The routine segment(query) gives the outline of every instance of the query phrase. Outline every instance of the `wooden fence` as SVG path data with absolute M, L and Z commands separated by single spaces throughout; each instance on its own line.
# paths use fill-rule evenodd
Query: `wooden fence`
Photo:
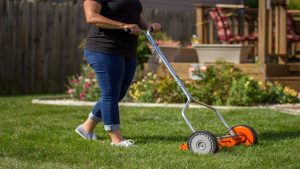
M 66 4 L 34 3 L 18 2 L 0 1 L 0 23 L 1 27 L 0 50 L 0 93 L 3 94 L 59 92 L 63 91 L 66 83 L 66 76 L 80 73 L 80 66 L 82 62 L 82 53 L 78 46 L 83 39 L 86 32 L 86 25 L 83 18 L 81 7 L 78 5 L 71 6 Z
M 82 51 L 79 46 L 83 41 L 88 31 L 88 27 L 85 22 L 81 4 L 72 5 L 68 4 L 44 3 L 33 3 L 17 1 L 0 0 L 0 94 L 19 94 L 64 92 L 68 76 L 80 73 L 81 65 L 83 60 Z M 194 11 L 185 12 L 183 11 L 158 10 L 154 9 L 145 9 L 144 14 L 149 20 L 161 22 L 165 31 L 176 40 L 188 41 L 195 31 L 195 16 Z

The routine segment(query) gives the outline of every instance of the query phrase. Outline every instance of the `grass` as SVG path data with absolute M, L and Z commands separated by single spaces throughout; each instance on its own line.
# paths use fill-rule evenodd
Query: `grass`
M 17 97 L 0 97 L 0 168 L 100 168 L 185 168 L 276 168 L 293 169 L 300 168 L 300 117 L 281 113 L 275 110 L 259 109 L 227 110 L 221 112 L 229 124 L 248 124 L 256 129 L 259 137 L 259 144 L 252 147 L 237 146 L 231 149 L 224 149 L 213 155 L 197 155 L 187 151 L 179 151 L 179 144 L 186 142 L 191 133 L 180 114 L 181 109 L 171 108 L 135 108 L 121 107 L 121 114 L 122 128 L 126 138 L 134 139 L 138 147 L 127 149 L 109 147 L 110 142 L 101 125 L 94 131 L 100 137 L 100 141 L 86 141 L 80 138 L 74 131 L 75 127 L 87 117 L 90 107 L 81 107 L 34 105 L 30 103 L 34 96 L 19 96 Z M 204 109 L 190 109 L 187 114 L 195 128 L 210 131 L 217 135 L 225 134 L 225 129 L 213 113 Z

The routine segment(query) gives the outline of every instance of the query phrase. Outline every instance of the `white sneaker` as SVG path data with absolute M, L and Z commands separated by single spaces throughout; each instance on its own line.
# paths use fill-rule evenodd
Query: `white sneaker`
M 135 146 L 134 143 L 134 141 L 132 140 L 124 140 L 118 143 L 111 143 L 111 146 L 122 147 L 123 147 L 127 148 Z

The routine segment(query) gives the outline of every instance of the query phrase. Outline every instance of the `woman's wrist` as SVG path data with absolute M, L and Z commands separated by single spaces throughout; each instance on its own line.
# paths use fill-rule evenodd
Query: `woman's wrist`
M 151 27 L 151 23 L 149 22 L 147 22 L 145 26 L 145 29 L 149 29 Z
M 119 23 L 119 28 L 121 29 L 125 29 L 125 25 L 127 25 L 123 23 Z

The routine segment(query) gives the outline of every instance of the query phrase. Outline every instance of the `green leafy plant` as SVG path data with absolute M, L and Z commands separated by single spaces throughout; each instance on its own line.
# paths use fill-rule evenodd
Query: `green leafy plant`
M 186 81 L 187 88 L 194 98 L 208 104 L 217 105 L 238 105 L 243 106 L 267 103 L 295 103 L 299 102 L 296 91 L 285 86 L 283 86 L 278 83 L 267 83 L 265 84 L 254 79 L 242 73 L 241 71 L 230 64 L 221 61 L 216 64 L 192 69 L 194 75 L 198 76 L 200 80 Z M 149 74 L 136 82 L 130 89 L 129 93 L 133 100 L 139 102 L 149 101 L 152 102 L 160 102 L 177 103 L 184 102 L 186 98 L 180 88 L 171 77 L 159 78 L 153 74 Z
M 137 101 L 138 102 L 155 102 L 154 92 L 157 85 L 157 76 L 150 73 L 148 73 L 143 79 L 131 85 L 129 92 L 129 96 L 133 98 L 133 100 Z
M 226 104 L 229 105 L 249 105 L 255 103 L 261 103 L 264 101 L 265 97 L 265 96 L 261 87 L 260 85 L 259 87 L 259 82 L 253 79 L 246 76 L 243 76 L 239 79 L 233 78 L 233 80 L 230 88 L 228 93 L 228 97 L 226 101 Z
M 147 41 L 146 37 L 142 35 L 139 36 L 139 40 L 138 42 L 139 44 L 137 50 L 137 64 L 139 69 L 143 69 L 145 67 L 142 65 L 148 61 L 149 57 L 151 54 L 151 52 L 149 48 L 148 49 Z
M 241 71 L 228 64 L 224 62 L 220 61 L 214 66 L 203 66 L 199 68 L 199 70 L 195 69 L 194 75 L 199 76 L 201 80 L 196 80 L 191 87 L 188 88 L 192 91 L 190 92 L 195 95 L 195 96 L 198 100 L 202 100 L 207 103 L 210 104 L 219 105 L 223 105 L 227 104 L 227 100 L 229 96 L 229 91 L 232 85 L 232 83 L 233 79 L 242 77 L 242 75 Z
M 169 103 L 175 103 L 182 102 L 186 99 L 180 88 L 174 81 L 171 77 L 167 76 L 166 78 L 158 78 L 156 74 L 148 73 L 147 75 L 142 78 L 144 79 L 139 80 L 130 86 L 129 95 L 134 101 L 141 102 L 151 102 L 160 103 L 164 102 Z
M 287 6 L 288 9 L 293 9 L 295 10 L 300 9 L 300 1 L 298 0 L 289 0 L 289 2 Z M 253 8 L 258 8 L 258 2 L 260 1 L 256 0 L 245 0 L 244 3 L 247 6 Z M 273 0 L 272 3 L 279 3 L 282 1 L 280 0 Z
M 266 83 L 264 93 L 266 97 L 265 98 L 265 102 L 270 103 L 295 103 L 299 102 L 300 97 L 299 99 L 298 93 L 294 90 L 277 82 L 273 83 L 268 83 L 270 82 Z M 299 94 L 300 96 L 300 93 Z
M 213 66 L 208 66 L 205 72 L 201 71 L 195 71 L 195 74 L 199 74 L 202 78 L 202 80 L 197 80 L 191 89 L 191 93 L 195 93 L 196 97 L 200 100 L 205 100 L 203 101 L 209 104 L 220 105 L 240 105 L 244 106 L 249 105 L 265 103 L 295 103 L 299 102 L 299 98 L 297 98 L 297 92 L 294 90 L 282 85 L 278 83 L 271 83 L 269 82 L 265 84 L 254 79 L 243 73 L 232 65 L 221 61 Z M 201 91 L 197 91 L 197 89 L 201 89 Z
M 299 10 L 300 8 L 300 1 L 298 0 L 289 0 L 288 9 Z
M 158 81 L 157 87 L 155 93 L 156 102 L 175 103 L 177 103 L 184 102 L 186 98 L 184 94 L 180 88 L 179 85 L 174 82 L 174 79 L 170 76 L 166 76 L 168 77 L 163 78 Z

